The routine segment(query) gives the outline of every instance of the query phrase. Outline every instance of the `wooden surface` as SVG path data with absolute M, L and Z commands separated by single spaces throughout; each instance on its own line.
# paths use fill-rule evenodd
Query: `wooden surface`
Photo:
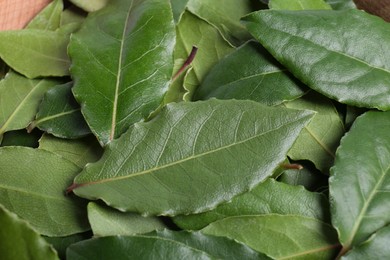
M 390 22 L 390 0 L 354 0 L 354 1 L 356 5 L 359 9 L 362 9 L 370 13 L 381 17 L 386 21 Z
M 13 30 L 20 29 L 24 28 L 33 17 L 49 3 L 52 1 L 50 0 L 0 0 L 0 30 Z

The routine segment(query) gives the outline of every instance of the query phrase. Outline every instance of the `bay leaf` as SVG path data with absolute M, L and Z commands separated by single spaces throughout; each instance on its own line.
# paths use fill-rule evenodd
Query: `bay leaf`
M 21 219 L 15 214 L 9 211 L 0 204 L 0 220 L 1 226 L 0 233 L 0 251 L 1 259 L 6 260 L 38 260 L 45 259 L 50 260 L 55 259 L 59 259 L 55 251 L 29 224 L 29 223 Z
M 92 1 L 78 0 L 70 0 L 70 2 L 82 9 L 88 12 L 94 12 L 99 10 L 105 7 L 109 2 L 109 0 L 96 0 Z
M 359 245 L 355 247 L 344 256 L 340 258 L 343 260 L 354 260 L 377 259 L 385 259 L 389 258 L 390 254 L 390 249 L 389 245 L 390 237 L 390 225 L 381 229 L 370 237 L 368 240 Z
M 44 237 L 44 238 L 51 246 L 55 248 L 60 259 L 66 259 L 66 249 L 72 244 L 91 238 L 91 233 L 89 232 L 83 232 L 85 233 L 80 233 L 64 237 Z
M 353 0 L 325 0 L 327 3 L 331 5 L 334 10 L 352 9 L 356 9 L 356 6 Z
M 209 236 L 196 232 L 192 233 L 186 232 L 176 232 L 165 230 L 142 235 L 126 236 L 109 236 L 83 241 L 70 246 L 67 251 L 67 259 L 71 260 L 76 259 L 94 259 L 98 258 L 105 259 L 200 259 L 271 259 L 259 253 L 258 253 L 244 245 L 226 238 Z
M 346 252 L 351 248 L 358 245 L 379 229 L 387 225 L 390 221 L 390 173 L 389 169 L 390 161 L 390 112 L 369 111 L 356 119 L 349 132 L 342 138 L 340 146 L 337 150 L 335 164 L 331 169 L 331 176 L 329 182 L 332 222 L 338 232 L 340 240 L 343 246 L 343 250 L 342 254 Z
M 253 13 L 243 19 L 248 29 L 276 59 L 306 85 L 330 98 L 349 105 L 386 110 L 390 109 L 390 49 L 382 47 L 390 44 L 390 24 L 379 18 L 358 10 L 349 10 L 335 11 L 331 10 L 289 11 L 267 10 Z
M 64 236 L 88 230 L 89 226 L 86 220 L 86 205 L 81 199 L 71 196 L 66 196 L 64 192 L 64 188 L 71 183 L 72 178 L 80 171 L 79 167 L 57 155 L 44 150 L 24 147 L 2 147 L 0 150 L 0 203 L 27 221 L 41 234 L 49 236 Z
M 40 105 L 34 121 L 30 124 L 28 128 L 30 131 L 36 127 L 43 131 L 45 131 L 57 137 L 71 139 L 79 138 L 90 134 L 91 132 L 82 115 L 80 110 L 81 110 L 79 105 L 74 98 L 71 89 L 74 83 L 70 82 L 62 85 L 58 85 L 50 89 L 46 92 Z
M 3 139 L 0 146 L 24 146 L 33 148 L 37 148 L 38 146 L 38 142 L 42 135 L 42 132 L 37 129 L 29 133 L 24 129 L 20 130 L 11 131 L 4 133 L 3 138 Z
M 183 215 L 174 217 L 173 220 L 180 228 L 190 230 L 196 230 L 201 229 L 213 222 L 224 218 L 233 216 L 278 214 L 285 215 L 294 215 L 305 216 L 315 218 L 326 222 L 330 222 L 329 207 L 328 202 L 326 197 L 319 193 L 313 193 L 306 190 L 302 187 L 293 186 L 278 182 L 272 179 L 269 179 L 261 183 L 252 190 L 248 192 L 233 198 L 231 202 L 220 205 L 214 210 L 194 215 Z
M 191 64 L 191 68 L 187 72 L 182 84 L 185 89 L 184 100 L 186 101 L 190 101 L 195 90 L 200 84 L 211 68 L 222 58 L 233 51 L 234 49 L 221 35 L 217 29 L 205 21 L 190 12 L 186 11 L 182 16 L 176 30 L 177 38 L 174 54 L 175 63 L 183 64 L 192 51 L 193 46 L 197 46 L 198 50 L 194 59 Z
M 303 86 L 258 43 L 252 41 L 243 45 L 235 51 L 220 60 L 209 72 L 202 83 L 197 90 L 194 97 L 195 100 L 202 99 L 208 99 L 212 97 L 220 99 L 250 99 L 268 105 L 276 105 L 288 100 L 296 99 L 304 94 L 305 87 Z
M 64 8 L 62 0 L 54 0 L 45 7 L 41 12 L 36 15 L 26 27 L 28 29 L 37 29 L 44 30 L 53 31 L 57 30 L 60 26 L 60 21 L 63 8 Z
M 335 230 L 329 225 L 318 220 L 301 216 L 287 215 L 274 215 L 229 217 L 212 223 L 201 231 L 208 235 L 228 237 L 235 240 L 244 243 L 255 250 L 263 253 L 275 259 L 333 259 L 337 252 L 339 246 Z
M 130 125 L 144 119 L 159 106 L 168 87 L 172 75 L 173 59 L 173 49 L 175 41 L 174 25 L 169 0 L 153 0 L 137 1 L 120 0 L 110 2 L 103 8 L 96 12 L 90 14 L 79 31 L 73 34 L 69 47 L 69 51 L 72 61 L 71 73 L 74 80 L 73 92 L 77 101 L 81 104 L 83 114 L 92 131 L 102 144 L 106 144 L 119 136 L 127 130 Z
M 0 31 L 0 56 L 9 67 L 29 78 L 33 78 L 49 76 L 62 76 L 69 75 L 69 68 L 70 62 L 67 53 L 67 48 L 69 41 L 69 36 L 71 32 L 70 28 L 66 28 L 55 31 L 33 29 L 29 29 L 5 31 Z
M 187 4 L 189 0 L 170 0 L 172 8 L 173 16 L 176 24 L 177 23 L 180 21 L 181 16 L 184 12 L 186 8 Z
M 139 234 L 148 233 L 155 230 L 161 230 L 167 228 L 162 221 L 156 217 L 144 217 L 140 215 L 135 213 L 123 212 L 104 206 L 98 204 L 91 201 L 88 205 L 88 217 L 94 236 L 103 236 L 126 235 L 134 235 Z
M 326 174 L 328 174 L 330 167 L 334 164 L 335 153 L 341 138 L 345 132 L 344 126 L 336 109 L 332 102 L 332 101 L 313 91 L 308 93 L 308 94 L 301 98 L 293 101 L 284 103 L 283 105 L 289 108 L 296 109 L 305 109 L 315 111 L 317 112 L 309 124 L 305 127 L 288 153 L 289 157 L 294 160 L 308 160 L 314 163 L 317 169 Z
M 97 141 L 95 137 L 91 135 L 86 137 L 74 140 L 68 140 L 57 138 L 53 136 L 45 134 L 39 141 L 39 148 L 53 153 L 58 155 L 69 161 L 82 168 L 88 163 L 92 163 L 97 161 L 101 157 L 103 150 Z
M 56 85 L 62 83 L 60 79 L 53 79 L 49 78 L 45 79 L 28 79 L 12 71 L 7 73 L 6 77 L 0 81 L 0 136 L 6 132 L 12 130 L 17 130 L 25 128 L 33 120 L 45 92 Z
M 122 210 L 137 212 L 146 215 L 171 215 L 197 213 L 214 208 L 220 203 L 230 200 L 234 196 L 249 190 L 272 174 L 274 169 L 285 159 L 287 151 L 295 140 L 300 131 L 313 115 L 313 112 L 267 107 L 255 102 L 231 100 L 224 101 L 214 99 L 206 101 L 173 103 L 168 105 L 152 120 L 146 123 L 138 123 L 133 126 L 119 139 L 108 145 L 103 157 L 96 163 L 87 165 L 75 179 L 71 188 L 77 195 L 91 199 L 101 198 L 109 205 Z
M 80 24 L 80 28 L 82 23 L 83 22 L 88 14 L 88 13 L 83 11 L 83 10 L 78 8 L 75 6 L 71 6 L 62 11 L 61 18 L 60 22 L 62 27 L 63 26 L 69 24 L 76 23 Z
M 271 0 L 269 3 L 269 7 L 270 9 L 279 10 L 327 10 L 332 9 L 331 6 L 322 0 L 291 0 L 287 1 L 283 0 Z

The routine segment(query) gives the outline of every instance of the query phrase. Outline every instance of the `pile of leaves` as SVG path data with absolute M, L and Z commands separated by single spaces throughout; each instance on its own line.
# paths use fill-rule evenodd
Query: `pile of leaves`
M 390 111 L 390 75 L 390 25 L 380 18 L 356 9 L 352 1 L 332 0 L 275 0 L 271 1 L 245 0 L 110 0 L 65 2 L 55 0 L 22 31 L 0 31 L 0 137 L 0 254 L 2 259 L 263 259 L 385 259 L 390 257 L 390 177 Z

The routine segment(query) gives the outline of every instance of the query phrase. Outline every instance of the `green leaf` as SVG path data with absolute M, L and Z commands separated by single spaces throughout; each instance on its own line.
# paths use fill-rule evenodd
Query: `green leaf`
M 269 8 L 271 9 L 278 10 L 317 10 L 315 9 L 323 10 L 332 9 L 331 6 L 322 0 L 288 0 L 290 1 L 282 0 L 270 0 L 269 4 Z
M 284 215 L 297 215 L 311 217 L 330 222 L 328 201 L 322 194 L 309 192 L 302 187 L 297 187 L 278 182 L 272 179 L 268 179 L 249 192 L 243 194 L 233 198 L 231 202 L 219 205 L 217 208 L 211 211 L 195 215 L 184 215 L 175 217 L 173 220 L 180 228 L 190 230 L 196 230 L 201 229 L 213 222 L 231 216 L 256 215 L 264 215 L 274 213 Z
M 184 12 L 186 8 L 187 4 L 189 0 L 170 0 L 172 8 L 173 16 L 176 24 L 177 23 L 180 21 L 181 16 Z
M 356 9 L 356 6 L 353 0 L 325 0 L 327 3 L 331 5 L 334 10 L 352 9 Z
M 39 233 L 50 236 L 64 236 L 84 231 L 89 228 L 86 218 L 86 204 L 81 200 L 72 196 L 66 196 L 64 190 L 71 182 L 72 178 L 80 171 L 80 168 L 68 161 L 54 154 L 44 150 L 21 147 L 2 147 L 0 150 L 0 203 L 20 216 L 30 222 Z
M 153 0 L 137 1 L 119 0 L 109 2 L 105 8 L 90 14 L 79 31 L 73 35 L 69 48 L 69 52 L 72 59 L 71 73 L 74 80 L 73 93 L 81 105 L 83 114 L 92 131 L 102 144 L 106 144 L 126 131 L 130 125 L 144 119 L 159 106 L 168 87 L 172 73 L 173 62 L 172 58 L 175 39 L 173 18 L 168 0 Z
M 92 202 L 88 204 L 88 217 L 94 236 L 102 236 L 125 235 L 131 235 L 147 233 L 156 230 L 162 230 L 166 227 L 161 220 L 156 217 L 144 217 L 138 214 L 134 213 L 129 213 L 121 212 L 106 206 L 102 206 L 96 203 Z
M 13 260 L 17 259 L 24 260 L 39 260 L 43 259 L 48 260 L 55 259 L 59 259 L 56 253 L 53 249 L 26 221 L 22 220 L 16 215 L 12 213 L 0 205 L 0 221 L 1 225 L 0 234 L 0 251 L 1 259 L 6 260 Z
M 29 131 L 36 127 L 43 131 L 45 131 L 57 137 L 71 139 L 83 137 L 91 133 L 89 128 L 84 119 L 81 113 L 79 104 L 77 103 L 72 94 L 71 89 L 73 84 L 70 82 L 65 84 L 56 86 L 47 91 L 44 96 L 35 119 L 29 126 Z
M 88 12 L 94 12 L 99 10 L 103 8 L 107 5 L 109 4 L 109 0 L 96 0 L 92 1 L 78 0 L 70 0 L 73 4 L 84 10 Z
M 182 65 L 190 54 L 193 46 L 197 46 L 198 48 L 195 58 L 191 64 L 191 70 L 187 71 L 183 84 L 185 87 L 187 92 L 184 97 L 184 100 L 191 101 L 193 93 L 197 86 L 199 86 L 211 68 L 223 57 L 235 49 L 227 42 L 225 40 L 217 29 L 205 21 L 187 11 L 182 16 L 177 28 L 177 41 L 174 54 L 175 62 Z M 190 83 L 187 82 L 189 79 Z
M 239 45 L 247 40 L 252 38 L 240 21 L 241 17 L 254 11 L 254 1 L 248 0 L 243 0 L 239 1 L 235 0 L 190 0 L 187 5 L 187 9 L 194 14 L 216 27 L 221 33 L 224 38 L 234 45 Z
M 68 236 L 64 237 L 44 237 L 45 240 L 55 248 L 60 259 L 66 259 L 66 249 L 72 244 L 91 238 L 91 233 L 89 232 L 84 232 L 86 233 L 81 233 Z
M 45 92 L 50 88 L 62 82 L 58 79 L 36 79 L 34 80 L 28 79 L 14 72 L 9 72 L 4 79 L 0 81 L 0 136 L 8 131 L 22 129 L 27 127 L 29 123 L 33 120 Z
M 176 232 L 165 230 L 160 232 L 154 232 L 149 234 L 132 236 L 117 236 L 96 238 L 78 243 L 70 246 L 67 251 L 67 259 L 71 260 L 76 259 L 149 259 L 241 259 L 270 259 L 254 251 L 246 246 L 226 238 L 208 236 L 200 233 Z
M 95 137 L 91 135 L 80 139 L 74 140 L 66 140 L 54 137 L 46 134 L 39 141 L 39 148 L 44 150 L 49 151 L 60 156 L 69 161 L 82 168 L 88 163 L 92 163 L 97 161 L 101 157 L 103 150 L 100 146 Z
M 71 6 L 67 8 L 62 12 L 61 19 L 60 24 L 61 22 L 61 26 L 67 25 L 68 24 L 77 23 L 81 25 L 87 16 L 88 13 L 80 9 L 75 6 Z
M 46 76 L 64 76 L 69 74 L 69 68 L 70 62 L 67 53 L 67 48 L 69 41 L 70 28 L 65 28 L 61 30 L 54 31 L 31 29 L 4 31 L 0 31 L 0 57 L 13 69 L 29 78 L 34 78 Z
M 53 31 L 57 30 L 60 26 L 60 21 L 63 8 L 64 8 L 62 0 L 55 0 L 49 4 L 37 15 L 34 18 L 26 27 L 26 28 L 31 29 L 37 29 L 44 30 Z
M 197 213 L 214 208 L 219 204 L 229 200 L 234 196 L 247 191 L 272 174 L 273 170 L 284 160 L 287 152 L 303 127 L 313 115 L 311 111 L 299 111 L 280 108 L 267 107 L 251 101 L 240 101 L 234 100 L 224 101 L 214 100 L 168 104 L 151 122 L 135 124 L 119 139 L 111 143 L 107 148 L 101 160 L 86 167 L 80 175 L 76 177 L 73 186 L 77 195 L 92 199 L 101 198 L 108 204 L 119 209 L 141 213 L 145 215 L 171 215 Z
M 261 216 L 243 216 L 226 218 L 222 220 L 212 223 L 201 232 L 209 235 L 224 236 L 246 244 L 246 245 L 273 258 L 280 259 L 334 259 L 337 247 L 339 246 L 337 239 L 337 234 L 331 226 L 318 220 L 301 216 L 285 215 L 265 215 Z
M 379 18 L 358 10 L 350 10 L 336 11 L 330 10 L 308 11 L 282 11 L 268 10 L 254 13 L 244 18 L 249 31 L 269 50 L 271 54 L 299 79 L 311 88 L 339 102 L 360 107 L 377 108 L 381 110 L 390 110 L 390 49 L 382 47 L 390 44 L 390 24 Z
M 234 52 L 222 59 L 217 65 L 212 68 L 195 94 L 194 99 L 208 99 L 212 97 L 220 99 L 248 99 L 269 105 L 276 105 L 288 100 L 294 99 L 304 94 L 304 87 L 295 80 L 260 44 L 253 42 L 248 42 Z
M 37 129 L 29 133 L 24 129 L 22 130 L 10 131 L 5 133 L 3 137 L 3 139 L 0 146 L 25 146 L 29 147 L 34 148 L 38 147 L 38 141 L 41 137 L 42 136 L 42 132 Z
M 343 138 L 336 154 L 335 166 L 331 168 L 331 175 L 329 184 L 332 220 L 333 224 L 338 231 L 340 240 L 344 247 L 342 251 L 346 252 L 353 246 L 357 245 L 365 240 L 372 234 L 390 222 L 390 188 L 389 184 L 390 178 L 390 133 L 388 130 L 390 126 L 390 112 L 377 112 L 371 111 L 366 113 L 357 119 L 350 130 Z
M 369 238 L 370 239 L 355 247 L 347 254 L 340 259 L 345 260 L 359 260 L 372 259 L 372 260 L 376 259 L 380 260 L 381 259 L 388 259 L 390 255 L 390 249 L 389 245 L 390 237 L 390 226 L 381 229 Z
M 315 111 L 317 112 L 311 121 L 303 130 L 291 149 L 288 153 L 289 157 L 294 160 L 309 160 L 313 162 L 317 169 L 327 174 L 334 161 L 335 156 L 335 152 L 339 144 L 341 138 L 345 132 L 343 124 L 338 113 L 331 100 L 327 99 L 315 92 L 311 91 L 302 98 L 289 102 L 283 104 L 287 107 L 294 109 L 305 109 Z

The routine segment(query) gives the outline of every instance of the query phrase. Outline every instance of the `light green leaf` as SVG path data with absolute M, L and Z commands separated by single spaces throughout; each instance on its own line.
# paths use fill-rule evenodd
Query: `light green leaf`
M 246 244 L 246 245 L 273 258 L 280 259 L 334 259 L 335 254 L 338 246 L 337 235 L 333 228 L 329 225 L 318 220 L 301 216 L 285 215 L 263 215 L 261 216 L 244 216 L 227 218 L 210 224 L 202 232 L 209 235 L 220 236 L 224 236 Z
M 389 168 L 390 162 L 390 112 L 377 112 L 372 111 L 366 113 L 357 119 L 350 130 L 343 138 L 336 154 L 335 166 L 331 168 L 331 176 L 329 182 L 332 221 L 333 224 L 338 231 L 340 240 L 343 245 L 343 253 L 347 252 L 352 247 L 358 245 L 379 229 L 387 225 L 390 221 L 390 172 Z
M 79 104 L 75 100 L 72 94 L 71 89 L 73 85 L 72 82 L 55 86 L 46 92 L 40 105 L 34 121 L 30 124 L 28 128 L 30 131 L 36 127 L 57 137 L 71 139 L 83 137 L 91 133 L 91 132 L 81 113 Z
M 28 29 L 37 29 L 44 30 L 53 31 L 57 30 L 60 26 L 60 21 L 63 8 L 63 1 L 61 0 L 54 0 L 54 1 L 47 5 L 39 14 L 35 16 L 31 22 L 25 27 Z
M 0 31 L 0 57 L 13 69 L 29 78 L 34 78 L 46 76 L 64 76 L 69 74 L 69 68 L 70 62 L 67 53 L 67 47 L 69 42 L 70 28 L 65 28 L 55 31 L 31 29 L 4 31 Z
M 76 259 L 176 259 L 235 259 L 239 260 L 244 259 L 259 259 L 264 260 L 269 258 L 254 251 L 246 246 L 229 239 L 225 238 L 209 236 L 199 233 L 179 232 L 166 230 L 159 232 L 154 232 L 149 234 L 132 236 L 117 236 L 96 238 L 78 243 L 70 246 L 67 251 L 67 259 L 71 260 Z
M 71 6 L 67 8 L 62 12 L 61 19 L 60 24 L 61 22 L 61 26 L 67 25 L 68 24 L 77 23 L 81 25 L 87 16 L 88 13 L 80 9 L 75 6 Z
M 248 99 L 268 105 L 276 105 L 288 100 L 294 99 L 304 94 L 305 88 L 295 79 L 258 43 L 252 42 L 248 42 L 234 52 L 225 57 L 215 66 L 211 69 L 195 94 L 194 99 L 208 99 L 212 97 L 220 99 Z
M 205 21 L 187 11 L 182 16 L 177 28 L 177 41 L 174 54 L 175 62 L 182 65 L 190 54 L 193 46 L 197 46 L 198 50 L 194 59 L 191 65 L 192 69 L 187 71 L 183 84 L 186 89 L 184 100 L 189 101 L 191 100 L 193 93 L 197 86 L 199 86 L 210 69 L 223 57 L 235 49 L 227 42 L 223 39 L 219 31 L 214 27 Z
M 6 260 L 39 260 L 43 259 L 48 260 L 55 259 L 59 259 L 56 253 L 53 249 L 26 221 L 22 220 L 16 215 L 12 213 L 0 205 L 0 221 L 1 225 L 0 234 L 0 251 L 1 259 Z
M 366 241 L 359 245 L 355 247 L 348 253 L 343 257 L 340 258 L 343 260 L 364 260 L 368 259 L 373 260 L 377 260 L 388 259 L 390 256 L 390 249 L 389 245 L 390 237 L 390 226 L 381 229 L 373 235 Z
M 339 11 L 327 10 L 305 11 L 283 11 L 267 10 L 254 13 L 244 18 L 248 30 L 269 50 L 271 54 L 299 79 L 311 88 L 325 95 L 342 103 L 360 107 L 377 108 L 381 110 L 390 110 L 390 48 L 382 48 L 390 44 L 390 24 L 379 18 L 358 10 L 347 10 Z
M 195 215 L 184 215 L 175 217 L 173 220 L 180 228 L 190 230 L 196 230 L 201 229 L 213 222 L 231 216 L 256 215 L 264 215 L 274 213 L 284 215 L 297 215 L 310 217 L 325 221 L 330 222 L 328 201 L 322 194 L 309 192 L 302 187 L 297 187 L 278 182 L 272 179 L 268 179 L 249 192 L 243 194 L 233 198 L 231 202 L 219 205 L 216 209 L 203 213 Z
M 356 9 L 356 6 L 353 0 L 325 0 L 327 3 L 331 5 L 334 10 L 351 9 Z
M 99 10 L 105 7 L 111 1 L 107 0 L 95 0 L 91 1 L 81 0 L 70 0 L 73 4 L 84 10 L 88 12 L 94 12 Z
M 331 6 L 322 0 L 288 0 L 290 1 L 282 0 L 270 0 L 269 4 L 269 8 L 271 9 L 278 10 L 314 10 L 318 9 L 321 10 L 325 10 L 332 9 Z
M 69 52 L 72 59 L 71 73 L 74 80 L 73 93 L 81 105 L 83 114 L 92 131 L 102 144 L 106 144 L 124 133 L 130 125 L 146 118 L 159 106 L 168 87 L 172 74 L 173 62 L 172 57 L 175 40 L 174 25 L 170 7 L 169 0 L 150 0 L 140 1 L 119 0 L 109 2 L 105 8 L 90 14 L 79 31 L 73 35 L 69 48 Z
M 86 206 L 83 201 L 75 197 L 65 195 L 65 188 L 70 185 L 72 178 L 80 171 L 79 167 L 57 155 L 44 150 L 24 147 L 2 147 L 0 150 L 0 203 L 10 210 L 14 212 L 24 219 L 30 222 L 39 233 L 50 236 L 64 236 L 88 230 L 89 226 L 86 220 Z
M 55 79 L 36 79 L 34 80 L 28 79 L 14 72 L 9 72 L 4 79 L 0 80 L 0 136 L 6 132 L 12 130 L 24 129 L 33 119 L 38 110 L 38 107 L 42 99 L 45 92 L 50 88 L 58 84 L 62 83 L 61 80 Z
M 88 136 L 80 139 L 74 140 L 67 140 L 54 137 L 46 134 L 39 141 L 39 148 L 45 150 L 49 151 L 58 155 L 70 161 L 78 166 L 82 168 L 88 163 L 92 163 L 97 161 L 101 156 L 104 150 L 102 149 L 94 136 Z
M 102 236 L 125 235 L 131 235 L 147 233 L 156 230 L 162 230 L 166 227 L 161 220 L 156 217 L 144 217 L 138 214 L 134 213 L 127 213 L 118 211 L 114 209 L 91 202 L 88 205 L 88 217 L 94 236 Z
M 187 5 L 187 9 L 194 14 L 216 27 L 221 33 L 224 38 L 234 45 L 239 45 L 247 40 L 252 38 L 240 21 L 241 17 L 256 10 L 254 1 L 248 0 L 239 0 L 241 1 L 233 0 L 190 0 Z
M 288 153 L 289 157 L 294 160 L 309 160 L 313 162 L 316 168 L 327 174 L 334 161 L 335 156 L 335 152 L 339 144 L 341 138 L 345 132 L 343 124 L 336 109 L 331 101 L 315 92 L 311 91 L 302 98 L 290 102 L 284 103 L 284 106 L 294 109 L 305 109 L 315 111 L 317 112 L 311 121 L 303 130 L 291 149 Z
M 226 101 L 214 100 L 169 104 L 152 120 L 146 123 L 138 123 L 133 126 L 119 139 L 108 146 L 101 160 L 86 167 L 80 175 L 75 178 L 73 187 L 77 195 L 92 199 L 101 198 L 108 204 L 119 209 L 150 215 L 171 215 L 197 213 L 214 208 L 219 204 L 229 200 L 234 196 L 249 190 L 273 173 L 274 169 L 284 160 L 287 152 L 303 127 L 313 115 L 311 111 L 299 111 L 280 108 L 267 107 L 255 102 L 231 100 Z

